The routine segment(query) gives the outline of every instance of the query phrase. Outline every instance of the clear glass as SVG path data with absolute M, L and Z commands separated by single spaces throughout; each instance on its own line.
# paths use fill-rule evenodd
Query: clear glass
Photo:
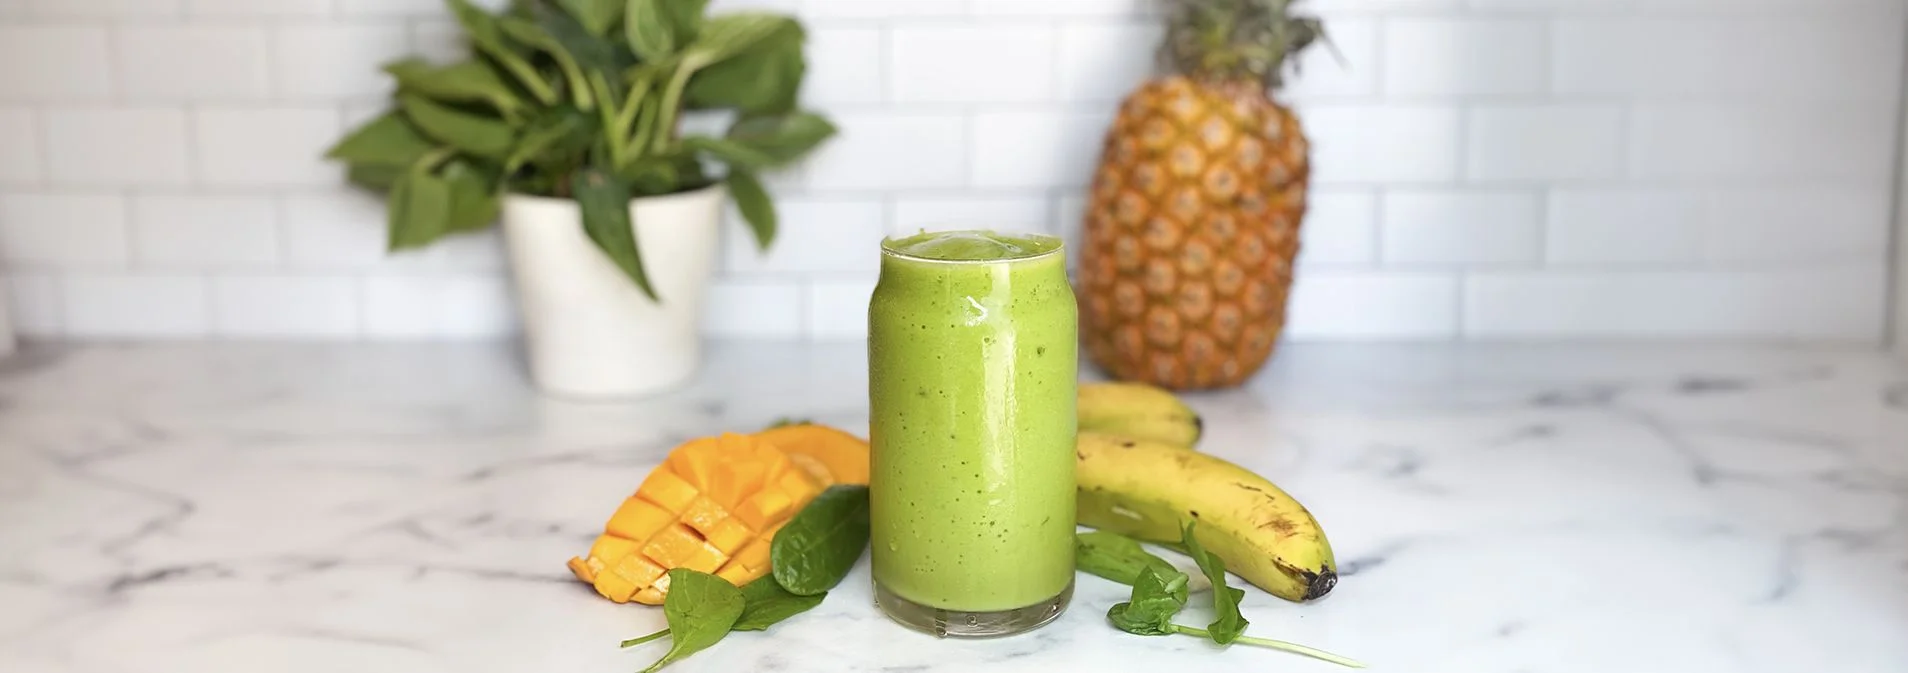
M 1059 616 L 1070 600 L 1074 574 L 1077 305 L 1065 272 L 1063 249 L 1052 237 L 1007 235 L 1029 243 L 981 260 L 921 256 L 895 241 L 884 242 L 880 280 L 870 302 L 869 337 L 872 462 L 871 495 L 873 575 L 877 602 L 888 616 L 907 626 L 939 636 L 980 637 L 1008 635 L 1038 627 Z

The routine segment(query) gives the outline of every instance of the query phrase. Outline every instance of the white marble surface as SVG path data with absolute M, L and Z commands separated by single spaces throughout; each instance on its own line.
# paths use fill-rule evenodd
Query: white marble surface
M 614 643 L 662 623 L 658 609 L 608 604 L 571 580 L 563 567 L 664 450 L 687 437 L 798 416 L 865 428 L 864 366 L 859 346 L 724 345 L 694 387 L 670 398 L 629 404 L 576 404 L 528 393 L 504 346 L 179 345 L 34 348 L 0 366 L 0 672 L 632 672 L 661 654 L 663 644 L 619 652 Z M 1290 348 L 1251 390 L 1193 397 L 1210 422 L 1206 450 L 1246 463 L 1284 485 L 1314 509 L 1335 542 L 1345 577 L 1331 597 L 1304 607 L 1249 592 L 1250 634 L 1294 640 L 1365 659 L 1381 670 L 1460 673 L 1908 671 L 1908 373 L 1881 354 L 1715 348 L 1303 347 Z M 1018 638 L 981 642 L 937 641 L 888 624 L 869 603 L 864 568 L 816 610 L 763 633 L 737 634 L 671 671 L 1327 671 L 1333 666 L 1243 646 L 1222 652 L 1190 637 L 1144 638 L 1113 631 L 1101 617 L 1125 588 L 1082 575 L 1074 608 L 1052 627 Z

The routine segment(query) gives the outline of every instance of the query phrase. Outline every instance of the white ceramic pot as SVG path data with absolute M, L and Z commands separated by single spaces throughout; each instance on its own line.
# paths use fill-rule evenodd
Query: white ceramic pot
M 642 260 L 661 302 L 652 301 L 592 242 L 582 228 L 580 208 L 573 200 L 511 195 L 503 201 L 502 222 L 523 322 L 529 369 L 537 386 L 546 392 L 567 397 L 618 398 L 660 392 L 680 385 L 694 374 L 702 360 L 699 324 L 718 246 L 724 189 L 719 184 L 698 191 L 633 200 L 630 208 Z

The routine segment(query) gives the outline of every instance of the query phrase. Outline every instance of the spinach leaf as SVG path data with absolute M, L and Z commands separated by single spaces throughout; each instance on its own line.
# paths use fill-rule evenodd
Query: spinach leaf
M 653 673 L 670 664 L 711 646 L 726 636 L 745 609 L 745 600 L 741 591 L 725 580 L 709 574 L 683 568 L 669 570 L 669 591 L 664 603 L 664 610 L 672 640 L 672 646 L 662 659 L 645 669 L 642 673 Z
M 1213 589 L 1215 620 L 1208 625 L 1209 634 L 1213 642 L 1223 645 L 1230 644 L 1241 636 L 1249 623 L 1239 612 L 1239 604 L 1244 596 L 1243 590 L 1228 586 L 1226 582 L 1226 572 L 1223 560 L 1216 555 L 1204 550 L 1193 533 L 1197 521 L 1187 523 L 1182 532 L 1182 541 L 1189 553 L 1212 584 Z
M 799 596 L 788 592 L 771 575 L 751 582 L 740 589 L 746 600 L 744 612 L 732 628 L 736 631 L 761 631 L 788 618 L 816 607 L 826 598 L 826 593 L 809 596 Z
M 771 559 L 774 579 L 792 594 L 804 597 L 823 594 L 838 584 L 858 561 L 867 545 L 870 533 L 868 488 L 861 485 L 837 485 L 829 488 L 812 501 L 775 535 L 771 548 Z
M 1076 534 L 1075 547 L 1077 569 L 1123 584 L 1134 585 L 1139 577 L 1142 569 L 1151 568 L 1163 578 L 1179 571 L 1164 559 L 1146 552 L 1138 542 L 1123 535 L 1107 531 L 1092 531 Z
M 1163 576 L 1153 567 L 1147 566 L 1142 568 L 1135 581 L 1129 602 L 1117 604 L 1108 613 L 1109 620 L 1123 631 L 1140 635 L 1169 635 L 1175 632 L 1175 627 L 1171 620 L 1186 604 L 1188 576 L 1174 569 L 1169 577 Z

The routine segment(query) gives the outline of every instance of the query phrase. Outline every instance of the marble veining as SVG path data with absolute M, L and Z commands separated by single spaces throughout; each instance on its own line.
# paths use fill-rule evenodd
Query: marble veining
M 503 345 L 172 345 L 37 347 L 0 364 L 0 671 L 14 673 L 634 671 L 659 656 L 666 644 L 619 651 L 615 641 L 657 628 L 660 611 L 605 602 L 569 577 L 562 562 L 585 548 L 605 516 L 669 447 L 687 438 L 796 416 L 866 428 L 865 361 L 860 345 L 738 344 L 720 345 L 694 385 L 670 397 L 630 403 L 579 403 L 541 397 L 526 389 L 514 354 Z M 1254 635 L 1294 640 L 1361 658 L 1382 670 L 1458 673 L 1908 671 L 1908 372 L 1878 353 L 1699 347 L 1461 347 L 1291 346 L 1251 388 L 1190 398 L 1209 421 L 1204 449 L 1265 473 L 1311 506 L 1335 543 L 1344 579 L 1328 599 L 1299 607 L 1251 590 L 1244 607 Z M 939 641 L 893 626 L 871 608 L 865 566 L 815 610 L 762 633 L 738 634 L 670 670 L 832 672 L 1336 670 L 1292 655 L 1237 647 L 1223 652 L 1192 637 L 1133 637 L 1106 626 L 1102 615 L 1125 588 L 1082 575 L 1073 608 L 1049 629 L 1000 641 Z

